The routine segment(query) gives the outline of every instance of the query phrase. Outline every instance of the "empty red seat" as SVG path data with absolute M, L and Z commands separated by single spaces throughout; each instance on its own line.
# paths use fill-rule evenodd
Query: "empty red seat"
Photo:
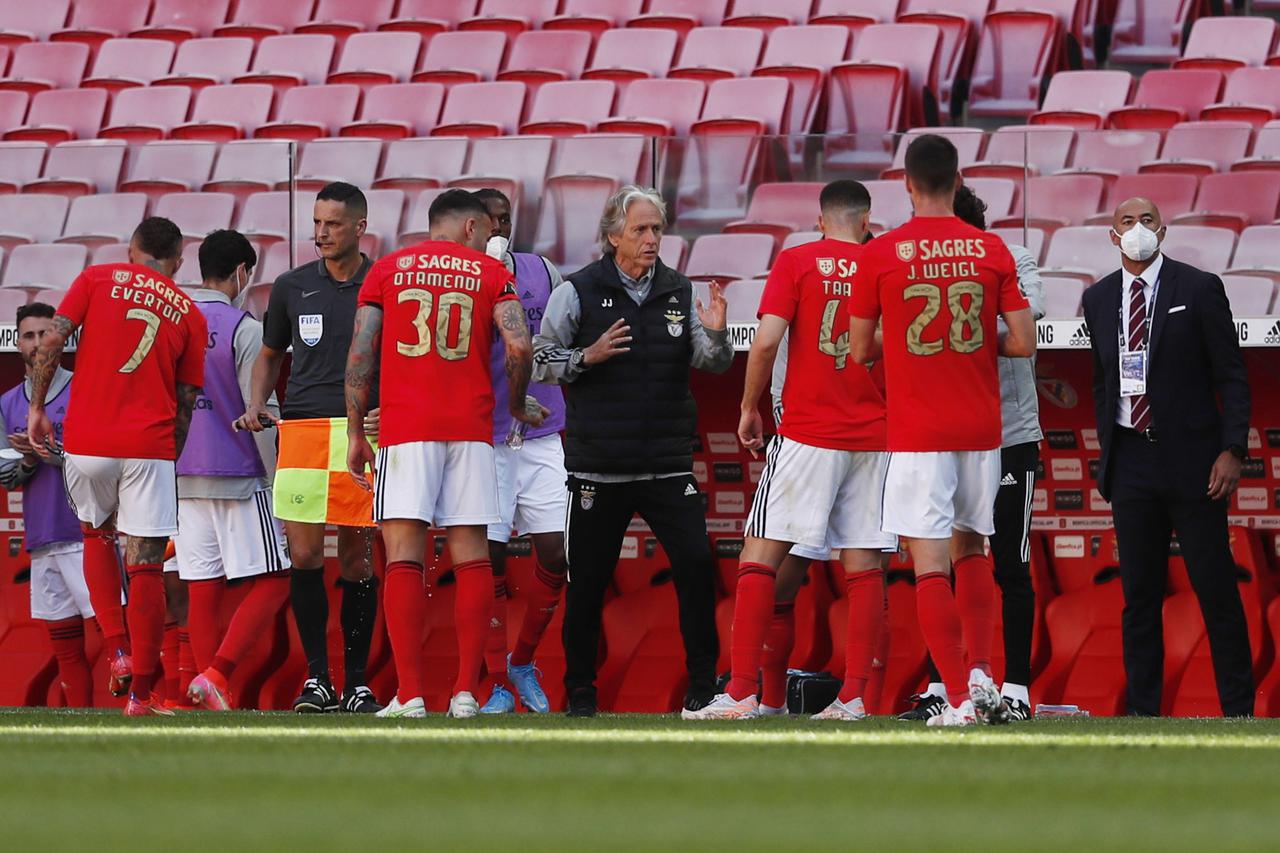
M 182 85 L 197 89 L 212 85 L 229 83 L 232 79 L 246 72 L 253 54 L 254 44 L 253 39 L 238 37 L 234 38 L 206 38 L 186 40 L 179 45 L 169 74 L 153 82 L 157 85 Z
M 1198 120 L 1204 108 L 1218 101 L 1223 85 L 1222 71 L 1211 69 L 1166 70 L 1156 69 L 1145 72 L 1139 80 L 1136 92 L 1130 105 L 1113 110 L 1109 118 L 1110 126 L 1118 128 L 1143 129 L 1167 129 L 1182 121 Z
M 16 127 L 23 125 L 30 100 L 28 93 L 21 91 L 9 90 L 11 91 L 0 91 L 0 134 Z
M 503 70 L 496 79 L 522 81 L 531 88 L 531 94 L 536 91 L 536 87 L 549 82 L 576 79 L 582 74 L 591 50 L 592 40 L 590 33 L 578 31 L 523 31 L 515 39 Z
M 1096 217 L 1091 218 L 1090 224 L 1104 224 L 1109 226 L 1112 222 L 1114 208 L 1127 199 L 1135 197 L 1147 198 L 1156 204 L 1166 222 L 1191 209 L 1198 186 L 1198 178 L 1193 175 L 1172 173 L 1166 174 L 1149 173 L 1135 175 L 1121 174 L 1110 187 L 1107 198 Z
M 379 25 L 377 29 L 385 31 L 404 31 L 415 32 L 429 38 L 447 30 L 455 28 L 459 23 L 474 16 L 478 6 L 478 0 L 400 0 L 396 13 L 396 17 Z
M 1277 208 L 1280 204 L 1280 172 L 1231 172 L 1206 175 L 1201 181 L 1199 191 L 1192 211 L 1176 217 L 1173 221 L 1179 224 L 1207 225 L 1230 228 L 1238 233 L 1251 224 L 1264 225 L 1273 222 L 1277 216 Z
M 1269 170 L 1280 169 L 1280 121 L 1270 121 L 1257 130 L 1249 157 L 1237 160 L 1231 166 L 1232 171 Z
M 469 150 L 469 141 L 464 138 L 439 137 L 435 138 L 410 138 L 394 141 L 388 144 L 381 171 L 373 186 L 379 188 L 396 188 L 415 193 L 424 190 L 443 186 L 452 177 L 463 174 Z
M 1094 175 L 1059 174 L 1027 178 L 1023 192 L 1023 209 L 1026 220 L 1052 227 L 1053 224 L 1070 225 L 1082 224 L 1099 210 L 1104 198 L 1105 182 L 1101 177 Z
M 509 38 L 514 38 L 523 31 L 540 27 L 543 21 L 555 15 L 560 0 L 482 0 L 476 16 L 459 23 L 458 28 L 462 30 L 482 29 L 500 32 Z
M 615 100 L 615 83 L 605 80 L 548 82 L 537 90 L 528 119 L 521 129 L 521 133 L 566 136 L 588 132 L 611 115 Z
M 98 133 L 99 138 L 119 139 L 132 143 L 142 143 L 163 139 L 173 127 L 186 121 L 192 97 L 190 88 L 180 86 L 150 86 L 127 89 L 120 92 L 114 98 L 110 115 L 105 125 Z
M 622 27 L 629 20 L 641 14 L 645 0 L 565 0 L 559 14 L 546 20 L 543 24 L 543 29 L 573 29 L 587 31 L 598 37 L 611 28 Z
M 1038 108 L 1040 82 L 1050 70 L 1055 59 L 1061 29 L 1059 20 L 1055 15 L 1043 12 L 1018 10 L 995 12 L 987 17 L 980 39 L 971 84 L 969 112 L 973 116 L 1025 116 Z
M 272 140 L 240 140 L 220 145 L 210 181 L 203 186 L 204 191 L 232 192 L 242 201 L 252 193 L 269 189 L 289 179 L 291 164 L 288 142 Z
M 1047 242 L 1045 230 L 1035 227 L 1011 226 L 1009 227 L 994 227 L 987 229 L 991 233 L 1000 237 L 1008 245 L 1016 245 L 1027 249 L 1033 256 L 1038 264 L 1043 261 L 1044 249 Z
M 928 24 L 936 27 L 940 35 L 938 62 L 938 106 L 940 118 L 949 119 L 955 97 L 955 87 L 958 80 L 967 80 L 971 72 L 978 31 L 981 25 L 981 15 L 975 23 L 966 16 L 947 10 L 922 10 L 898 15 L 898 23 Z
M 375 29 L 379 23 L 391 18 L 396 0 L 319 0 L 310 21 L 295 28 L 295 32 L 304 33 L 327 34 L 339 39 L 345 39 L 362 31 Z
M 763 31 L 729 27 L 697 27 L 686 36 L 679 56 L 668 76 L 680 78 L 702 79 L 707 81 L 744 76 L 750 73 L 757 65 L 764 42 Z
M 490 32 L 445 32 L 431 39 L 424 52 L 421 66 L 412 78 L 416 82 L 440 82 L 446 85 L 493 80 L 499 70 L 506 47 L 506 39 L 502 34 Z
M 679 630 L 678 611 L 673 585 L 669 581 L 659 586 L 646 588 L 612 600 L 603 608 L 602 625 L 608 655 L 599 672 L 600 706 L 616 713 L 667 713 L 678 708 L 687 679 Z
M 1101 128 L 1111 111 L 1125 106 L 1133 87 L 1132 75 L 1124 71 L 1061 71 L 1051 78 L 1049 88 L 1040 110 L 1031 116 L 1029 124 L 1065 125 L 1085 130 Z
M 599 131 L 667 136 L 687 136 L 701 113 L 706 94 L 706 86 L 702 81 L 654 79 L 636 81 L 628 85 L 621 98 L 613 118 L 598 125 Z
M 279 91 L 293 86 L 318 84 L 324 81 L 331 66 L 335 48 L 335 40 L 333 36 L 322 34 L 272 36 L 262 40 L 256 51 L 252 65 L 247 73 L 236 77 L 233 82 L 239 83 L 270 84 Z
M 548 181 L 560 177 L 579 175 L 598 175 L 611 177 L 621 184 L 636 183 L 640 175 L 649 144 L 643 137 L 611 134 L 582 134 L 557 141 L 548 173 Z
M 989 223 L 1011 214 L 1014 210 L 1019 188 L 1019 184 L 1012 180 L 1001 178 L 984 177 L 966 178 L 965 182 L 987 205 L 987 216 Z
M 54 145 L 49 151 L 41 178 L 27 184 L 23 191 L 37 193 L 54 193 L 74 197 L 96 192 L 114 192 L 119 181 L 127 150 L 125 143 L 117 140 L 82 140 Z
M 381 253 L 392 251 L 398 237 L 405 208 L 405 193 L 398 189 L 378 189 L 365 192 L 369 207 L 366 236 L 372 236 L 379 241 Z
M 0 195 L 0 246 L 7 251 L 16 245 L 28 243 L 50 243 L 61 235 L 70 203 L 70 198 L 59 195 Z
M 290 193 L 286 190 L 257 193 L 249 197 L 244 203 L 239 215 L 236 228 L 246 235 L 261 238 L 299 241 L 309 239 L 313 233 L 313 212 L 316 192 L 299 191 L 294 202 L 292 224 L 290 218 Z M 305 252 L 299 255 L 305 259 Z
M 539 221 L 533 246 L 535 252 L 548 258 L 567 271 L 576 270 L 599 256 L 599 245 L 595 238 L 600 213 L 608 199 L 620 186 L 618 179 L 605 174 L 568 174 L 549 178 L 546 183 L 539 208 Z M 640 150 L 625 152 L 633 155 L 638 166 Z M 634 136 L 629 141 L 643 145 L 644 140 Z
M 724 283 L 733 285 L 726 317 L 727 323 L 748 325 L 758 321 L 758 309 L 764 289 L 765 277 L 734 280 Z M 696 296 L 705 304 L 710 304 L 709 278 L 694 281 Z M 763 276 L 763 272 L 756 274 Z
M 174 45 L 165 41 L 146 39 L 108 39 L 101 44 L 91 71 L 80 84 L 81 86 L 105 88 L 114 92 L 132 87 L 143 86 L 168 75 L 175 53 Z
M 610 29 L 600 35 L 589 67 L 582 74 L 583 79 L 608 79 L 623 85 L 634 79 L 665 77 L 673 62 L 678 39 L 674 31 L 662 29 L 641 30 L 631 29 Z
M 462 135 L 472 137 L 494 136 L 516 133 L 524 108 L 526 88 L 524 83 L 512 81 L 458 84 L 449 90 L 439 125 L 432 131 L 432 135 Z
M 862 182 L 871 196 L 871 205 L 870 218 L 873 229 L 879 232 L 898 227 L 911 218 L 912 212 L 910 200 L 903 181 L 899 180 L 871 180 Z
M 752 75 L 781 77 L 790 81 L 792 85 L 790 109 L 783 132 L 803 135 L 812 131 L 827 73 L 845 57 L 849 42 L 849 33 L 841 26 L 787 26 L 776 29 L 771 33 L 762 58 Z
M 1230 267 L 1230 260 L 1235 247 L 1236 235 L 1231 229 L 1194 225 L 1169 225 L 1161 247 L 1162 252 L 1167 256 L 1192 265 L 1213 274 L 1218 274 Z
M 139 148 L 133 154 L 125 182 L 119 186 L 122 192 L 143 192 L 154 200 L 167 193 L 180 193 L 200 189 L 209 180 L 217 154 L 217 145 L 212 142 L 170 141 L 150 143 Z
M 1059 276 L 1071 276 L 1091 284 L 1115 269 L 1114 247 L 1110 240 L 1110 226 L 1095 225 L 1065 227 L 1053 231 L 1042 267 L 1043 272 Z
M 253 135 L 258 138 L 285 138 L 306 142 L 325 136 L 336 135 L 340 129 L 354 119 L 361 92 L 357 85 L 333 84 L 292 87 L 284 92 L 275 120 L 257 128 Z
M 650 0 L 645 14 L 631 18 L 626 25 L 633 27 L 654 27 L 674 29 L 683 37 L 696 27 L 721 25 L 727 12 L 728 0 Z
M 979 128 L 953 127 L 923 127 L 910 130 L 901 136 L 896 147 L 891 167 L 881 177 L 886 179 L 901 178 L 905 173 L 905 153 L 911 142 L 918 136 L 926 133 L 940 135 L 949 139 L 957 149 L 959 167 L 963 169 L 978 161 L 987 138 L 986 133 Z
M 245 37 L 258 41 L 269 36 L 285 34 L 310 20 L 316 0 L 239 0 L 227 22 L 214 30 L 214 35 L 220 37 Z
M 1174 68 L 1212 68 L 1229 71 L 1244 66 L 1262 66 L 1270 54 L 1276 35 L 1276 21 L 1266 17 L 1207 17 L 1198 19 L 1193 25 L 1182 58 L 1174 61 Z
M 683 271 L 684 265 L 688 250 L 687 241 L 681 236 L 669 234 L 663 234 L 659 246 L 659 257 L 666 266 L 674 270 Z
M 133 31 L 131 35 L 149 38 L 160 38 L 178 42 L 193 38 L 210 36 L 214 29 L 226 21 L 231 0 L 153 0 L 152 13 L 146 27 Z
M 0 42 L 10 44 L 47 40 L 53 32 L 60 30 L 66 25 L 71 4 L 69 0 L 44 0 L 35 3 L 30 0 L 3 0 L 0 4 Z
M 1156 158 L 1161 142 L 1160 133 L 1150 130 L 1112 130 L 1077 134 L 1071 165 L 1072 171 L 1084 171 L 1105 176 L 1136 173 L 1142 164 Z
M 1230 272 L 1239 273 L 1253 271 L 1280 271 L 1280 225 L 1253 225 L 1242 232 L 1232 259 Z
M 60 242 L 77 242 L 91 247 L 108 242 L 127 242 L 138 224 L 145 216 L 147 205 L 147 195 L 140 193 L 104 193 L 82 196 L 72 200 Z
M 1074 278 L 1046 274 L 1042 275 L 1044 305 L 1046 318 L 1055 319 L 1068 319 L 1080 316 L 1082 311 L 1082 296 L 1085 288 L 1093 283 Z
M 0 89 L 18 90 L 33 93 L 54 89 L 75 88 L 79 86 L 88 65 L 90 50 L 87 45 L 71 42 L 37 42 L 18 45 L 13 55 L 8 76 L 0 80 Z
M 780 27 L 798 25 L 806 23 L 813 4 L 811 0 L 735 0 L 729 14 L 723 21 L 724 25 L 757 28 L 769 33 Z
M 937 27 L 930 24 L 876 24 L 864 29 L 853 46 L 851 56 L 852 62 L 871 62 L 897 65 L 907 71 L 905 119 L 911 126 L 937 123 L 938 72 L 941 47 L 941 34 Z
M 376 139 L 335 138 L 317 140 L 305 146 L 299 162 L 296 180 L 298 188 L 317 191 L 327 184 L 339 180 L 361 187 L 368 187 L 373 184 L 381 156 L 381 141 Z
M 0 194 L 16 193 L 25 184 L 38 178 L 41 173 L 49 146 L 42 142 L 0 142 Z
M 1032 685 L 1032 702 L 1067 703 L 1077 704 L 1097 716 L 1112 716 L 1122 713 L 1124 706 L 1125 673 L 1123 664 L 1120 619 L 1123 606 L 1123 595 L 1117 572 L 1110 572 L 1099 576 L 1084 588 L 1057 596 L 1046 607 L 1045 620 L 1050 640 L 1051 658 L 1044 671 Z
M 328 78 L 328 82 L 356 84 L 366 89 L 375 85 L 396 83 L 408 81 L 418 66 L 422 45 L 420 35 L 408 32 L 374 32 L 354 34 L 346 41 L 336 69 Z
M 100 89 L 62 89 L 38 92 L 32 100 L 25 125 L 8 131 L 3 135 L 6 140 L 35 140 L 53 143 L 79 138 L 93 138 L 101 128 L 109 93 Z
M 372 87 L 366 92 L 359 119 L 341 128 L 340 135 L 374 137 L 386 140 L 428 135 L 438 122 L 445 97 L 445 87 L 438 83 L 400 83 Z
M 413 197 L 403 230 L 400 236 L 399 246 L 404 247 L 412 245 L 427 239 L 429 235 L 429 211 L 431 203 L 440 195 L 448 190 L 444 186 L 423 190 Z
M 1033 174 L 1051 174 L 1064 169 L 1069 159 L 1076 134 L 1071 128 L 1041 125 L 1021 126 L 1008 125 L 990 134 L 983 160 L 963 169 L 966 176 L 1008 177 L 1020 181 L 1023 167 L 1030 167 Z
M 1223 274 L 1221 277 L 1234 317 L 1256 317 L 1265 316 L 1272 312 L 1277 287 L 1275 278 L 1271 276 L 1236 274 Z
M 1280 67 L 1262 68 L 1241 68 L 1230 74 L 1220 103 L 1206 107 L 1201 114 L 1202 120 L 1221 120 L 1244 121 L 1256 127 L 1261 127 L 1280 113 Z
M 906 99 L 907 75 L 897 64 L 869 63 L 846 63 L 831 69 L 827 89 L 828 111 L 824 142 L 826 166 L 838 169 L 882 169 L 891 165 L 896 140 L 895 133 L 900 128 Z
M 761 183 L 752 194 L 744 219 L 727 224 L 722 231 L 726 233 L 761 233 L 773 236 L 778 247 L 790 232 L 813 228 L 819 212 L 819 195 L 824 185 L 820 183 L 800 182 Z
M 1232 163 L 1245 156 L 1250 142 L 1253 128 L 1248 123 L 1223 121 L 1219 122 L 1182 122 L 1167 131 L 1160 159 L 1144 165 L 1142 171 L 1178 172 L 1204 175 L 1212 172 L 1229 170 Z
M 264 83 L 209 86 L 202 89 L 198 93 L 189 123 L 177 126 L 170 132 L 173 138 L 227 141 L 250 135 L 268 119 L 275 93 L 273 87 Z
M 1184 27 L 1189 17 L 1198 13 L 1200 4 L 1192 0 L 1171 0 L 1161 3 L 1144 2 L 1144 0 L 1118 0 L 1109 56 L 1111 61 L 1119 63 L 1141 63 L 1161 65 L 1172 63 L 1180 57 Z
M 235 197 L 227 193 L 192 192 L 188 193 L 171 193 L 160 198 L 155 204 L 154 215 L 167 218 L 174 222 L 188 239 L 201 239 L 214 230 L 230 228 L 235 206 Z
M 466 173 L 449 181 L 449 186 L 457 186 L 472 190 L 488 186 L 502 189 L 512 201 L 515 230 L 512 242 L 522 243 L 531 241 L 537 218 L 533 215 L 543 185 L 550 159 L 553 139 L 545 136 L 515 136 L 499 138 L 474 139 Z
M 9 254 L 1 287 L 21 287 L 31 289 L 46 287 L 65 290 L 85 267 L 88 254 L 86 247 L 81 245 L 58 245 L 35 244 L 17 246 Z
M 852 28 L 877 23 L 888 23 L 894 21 L 901 5 L 900 0 L 818 0 L 809 19 L 810 23 L 829 25 L 840 25 Z
M 714 234 L 702 236 L 695 240 L 685 269 L 685 274 L 692 278 L 715 279 L 743 279 L 761 276 L 770 268 L 775 246 L 773 237 L 763 234 Z

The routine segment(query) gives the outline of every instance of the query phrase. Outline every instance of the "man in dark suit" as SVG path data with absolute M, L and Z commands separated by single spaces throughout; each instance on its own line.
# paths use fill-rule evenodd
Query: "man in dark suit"
M 1091 335 L 1095 369 L 1093 387 L 1101 454 L 1098 478 L 1099 493 L 1112 503 L 1125 605 L 1122 622 L 1129 714 L 1160 714 L 1163 667 L 1162 611 L 1171 534 L 1175 530 L 1206 625 L 1223 714 L 1233 717 L 1252 714 L 1254 695 L 1249 639 L 1227 532 L 1227 500 L 1238 484 L 1247 445 L 1250 393 L 1229 306 L 1220 277 L 1163 256 L 1158 247 L 1166 232 L 1159 211 L 1151 201 L 1134 197 L 1116 208 L 1111 239 L 1122 251 L 1121 269 L 1103 278 L 1084 293 L 1084 314 Z

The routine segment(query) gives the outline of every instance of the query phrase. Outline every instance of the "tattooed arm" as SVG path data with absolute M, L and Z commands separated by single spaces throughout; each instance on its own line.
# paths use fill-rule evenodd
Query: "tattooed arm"
M 201 390 L 199 387 L 187 383 L 179 382 L 176 385 L 177 412 L 175 418 L 175 435 L 176 459 L 182 455 L 190 428 L 194 406 Z
M 373 471 L 375 456 L 365 433 L 364 424 L 376 368 L 383 318 L 382 308 L 365 303 L 359 307 L 356 314 L 352 342 L 349 350 L 344 385 L 348 425 L 348 471 L 361 487 L 368 490 L 372 487 L 364 471 Z
M 57 313 L 53 319 L 52 329 L 42 336 L 33 360 L 32 371 L 33 386 L 29 410 L 27 433 L 33 449 L 43 458 L 49 458 L 51 454 L 50 446 L 53 438 L 52 426 L 45 412 L 46 396 L 58 367 L 66 342 L 75 330 L 75 324 L 66 316 Z
M 505 372 L 508 384 L 510 414 L 518 420 L 535 426 L 540 425 L 545 415 L 528 413 L 525 408 L 525 399 L 532 372 L 532 341 L 523 307 L 518 300 L 506 300 L 496 304 L 494 310 L 494 320 L 502 336 L 505 347 Z

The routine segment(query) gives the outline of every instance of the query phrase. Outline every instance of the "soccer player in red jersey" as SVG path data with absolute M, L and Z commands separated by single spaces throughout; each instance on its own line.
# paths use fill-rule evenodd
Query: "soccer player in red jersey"
M 916 214 L 908 223 L 875 239 L 863 254 L 850 299 L 852 359 L 860 363 L 883 356 L 886 371 L 889 465 L 883 497 L 885 530 L 904 538 L 915 565 L 918 618 L 928 647 L 946 685 L 950 703 L 927 724 L 945 726 L 1007 721 L 1008 711 L 990 674 L 995 608 L 993 565 L 985 550 L 985 538 L 993 533 L 993 509 L 1000 476 L 1001 415 L 997 355 L 1028 358 L 1035 353 L 1035 326 L 1028 304 L 1019 289 L 1015 263 L 1003 241 L 954 217 L 953 199 L 960 182 L 956 149 L 946 138 L 926 133 L 913 141 L 906 152 L 906 186 Z M 1009 333 L 998 336 L 996 317 L 1004 318 Z M 954 564 L 955 591 L 949 581 Z
M 493 581 L 486 536 L 487 525 L 499 521 L 496 470 L 492 439 L 494 397 L 490 377 L 490 351 L 495 325 L 503 337 L 511 414 L 522 422 L 539 425 L 547 411 L 525 409 L 525 397 L 532 370 L 532 343 L 525 314 L 514 289 L 514 278 L 502 263 L 483 253 L 493 225 L 482 201 L 465 190 L 451 190 L 436 198 L 429 211 L 430 239 L 377 261 L 361 289 L 345 380 L 349 430 L 348 468 L 358 483 L 369 489 L 368 470 L 375 475 L 374 510 L 388 553 L 383 605 L 398 676 L 397 695 L 378 717 L 425 717 L 421 665 L 421 645 L 425 608 L 423 561 L 430 524 L 444 526 L 455 579 L 455 617 L 460 663 L 449 708 L 450 716 L 466 719 L 480 712 L 475 697 L 491 610 Z M 381 415 L 377 459 L 363 431 L 375 366 L 380 361 Z
M 151 216 L 137 227 L 128 246 L 129 263 L 91 266 L 76 278 L 57 310 L 52 331 L 41 341 L 33 366 L 33 393 L 27 428 L 32 445 L 47 456 L 52 432 L 43 401 L 67 339 L 81 328 L 77 352 L 77 381 L 73 384 L 63 432 L 65 452 L 64 473 L 69 497 L 85 530 L 85 576 L 95 603 L 119 601 L 120 587 L 115 550 L 116 530 L 126 536 L 126 570 L 130 581 L 127 623 L 132 645 L 132 684 L 125 715 L 172 714 L 151 691 L 159 663 L 167 605 L 161 567 L 169 537 L 177 532 L 176 460 L 184 446 L 196 399 L 202 387 L 207 328 L 203 315 L 171 279 L 181 263 L 182 234 L 170 220 Z
M 701 710 L 682 712 L 685 719 L 745 719 L 760 715 L 756 693 L 764 641 L 772 620 L 778 568 L 795 545 L 838 550 L 845 570 L 849 601 L 845 680 L 840 694 L 816 719 L 855 721 L 866 717 L 863 697 L 870 674 L 874 645 L 883 613 L 884 591 L 883 549 L 894 546 L 894 537 L 882 532 L 880 500 L 888 460 L 885 451 L 885 400 L 866 366 L 849 358 L 848 304 L 870 212 L 870 197 L 864 185 L 844 179 L 827 185 L 820 196 L 822 240 L 783 251 L 770 273 L 759 307 L 760 324 L 749 355 L 738 435 L 741 443 L 754 454 L 765 446 L 758 400 L 769 384 L 775 358 L 784 335 L 788 337 L 788 363 L 782 398 L 783 417 L 776 437 L 769 444 L 766 462 L 747 521 L 745 543 L 740 560 L 731 642 L 732 677 L 724 692 Z

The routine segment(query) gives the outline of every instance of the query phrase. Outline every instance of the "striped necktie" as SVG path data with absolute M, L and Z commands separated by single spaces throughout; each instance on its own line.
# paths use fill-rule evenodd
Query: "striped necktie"
M 1148 344 L 1147 335 L 1147 301 L 1144 294 L 1145 282 L 1140 278 L 1135 278 L 1131 286 L 1130 297 L 1128 332 L 1128 349 L 1135 352 L 1146 349 Z M 1148 398 L 1144 393 L 1131 397 L 1131 422 L 1134 430 L 1143 432 L 1151 426 L 1152 421 Z M 1150 368 L 1150 356 L 1148 352 L 1148 373 Z

